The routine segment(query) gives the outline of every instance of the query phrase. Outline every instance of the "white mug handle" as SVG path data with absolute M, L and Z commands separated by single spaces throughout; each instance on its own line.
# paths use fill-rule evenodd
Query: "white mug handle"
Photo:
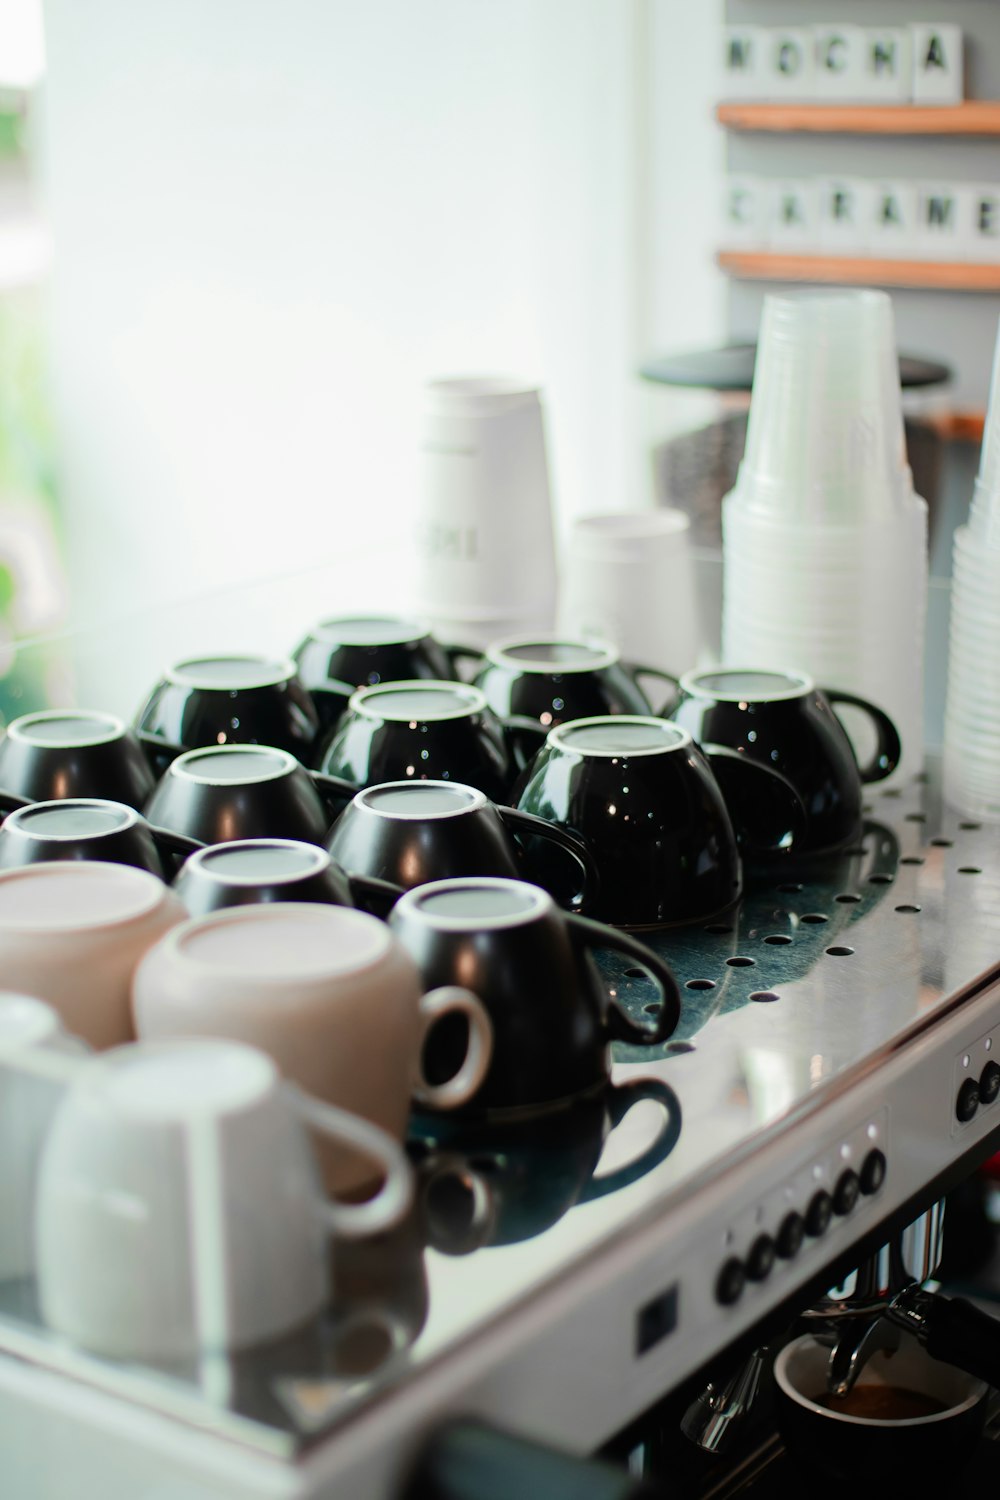
M 413 1174 L 408 1160 L 400 1144 L 385 1131 L 370 1122 L 308 1094 L 292 1083 L 285 1082 L 282 1088 L 296 1114 L 312 1129 L 355 1148 L 379 1163 L 384 1173 L 384 1180 L 378 1192 L 368 1201 L 358 1204 L 319 1200 L 316 1207 L 328 1229 L 343 1238 L 362 1238 L 391 1228 L 404 1218 L 413 1201 Z
M 492 1059 L 493 1045 L 493 1031 L 490 1019 L 482 1003 L 474 993 L 461 987 L 448 985 L 437 988 L 423 995 L 419 1003 L 420 1031 L 418 1058 L 421 1057 L 427 1035 L 440 1018 L 449 1013 L 464 1013 L 469 1021 L 469 1045 L 461 1067 L 453 1077 L 438 1085 L 428 1084 L 419 1061 L 413 1096 L 418 1103 L 441 1111 L 453 1109 L 465 1103 L 475 1094 L 485 1077 Z

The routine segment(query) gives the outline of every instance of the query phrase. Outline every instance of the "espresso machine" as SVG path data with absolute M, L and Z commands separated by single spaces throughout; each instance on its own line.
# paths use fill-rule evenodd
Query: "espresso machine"
M 647 934 L 676 975 L 685 1001 L 680 1025 L 656 1054 L 618 1042 L 606 1092 L 543 1131 L 464 1132 L 455 1125 L 423 1121 L 409 1144 L 418 1187 L 412 1216 L 359 1253 L 337 1246 L 334 1306 L 311 1326 L 256 1351 L 152 1366 L 89 1355 L 43 1326 L 30 1277 L 0 1285 L 0 1444 L 15 1493 L 122 1496 L 396 1496 L 439 1425 L 457 1417 L 582 1458 L 607 1450 L 626 1457 L 630 1436 L 668 1410 L 684 1443 L 719 1455 L 768 1379 L 766 1350 L 800 1319 L 829 1341 L 836 1378 L 849 1381 L 873 1348 L 935 1312 L 924 1285 L 939 1259 L 941 1199 L 1000 1143 L 1000 834 L 943 806 L 934 762 L 923 779 L 870 797 L 861 842 L 818 870 L 787 870 L 759 882 L 719 921 Z M 604 980 L 622 1007 L 641 1024 L 656 991 L 643 969 L 623 955 L 601 957 Z

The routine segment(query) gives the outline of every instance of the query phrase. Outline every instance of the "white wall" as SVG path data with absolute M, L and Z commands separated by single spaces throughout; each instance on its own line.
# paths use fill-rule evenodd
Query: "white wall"
M 647 413 L 634 371 L 642 354 L 707 338 L 717 292 L 701 263 L 715 134 L 700 118 L 719 0 L 693 7 L 675 0 L 253 0 L 46 0 L 48 74 L 43 125 L 47 201 L 56 245 L 51 334 L 76 614 L 89 618 L 335 557 L 362 535 L 403 535 L 414 496 L 420 383 L 430 375 L 495 370 L 532 375 L 547 392 L 552 471 L 560 516 L 637 504 L 644 481 Z
M 638 332 L 639 362 L 668 353 L 725 343 L 727 281 L 716 268 L 725 155 L 725 133 L 714 122 L 714 108 L 720 96 L 719 80 L 724 0 L 703 0 L 687 5 L 680 0 L 653 0 L 650 33 L 647 202 L 648 218 L 645 235 L 647 292 L 644 325 Z M 717 398 L 710 394 L 648 385 L 644 387 L 644 433 L 647 448 L 681 431 L 711 420 L 718 412 Z

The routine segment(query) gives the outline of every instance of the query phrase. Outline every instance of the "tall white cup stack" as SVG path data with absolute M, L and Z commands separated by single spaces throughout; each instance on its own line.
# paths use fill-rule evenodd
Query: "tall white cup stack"
M 984 821 L 1000 821 L 1000 338 L 998 334 L 979 471 L 967 524 L 957 529 L 954 537 L 948 671 L 944 734 L 944 792 L 946 800 L 959 811 Z
M 892 306 L 888 295 L 864 289 L 765 298 L 745 452 L 735 487 L 723 502 L 723 660 L 805 672 L 820 684 L 863 696 L 889 713 L 902 738 L 902 759 L 892 781 L 906 780 L 921 770 L 923 755 L 923 663 L 927 581 L 927 504 L 915 494 L 906 456 Z
M 556 570 L 551 499 L 542 406 L 539 391 L 527 383 L 502 377 L 469 377 L 436 380 L 427 385 L 423 426 L 413 606 L 442 638 L 482 647 L 502 637 L 552 630 L 556 602 Z

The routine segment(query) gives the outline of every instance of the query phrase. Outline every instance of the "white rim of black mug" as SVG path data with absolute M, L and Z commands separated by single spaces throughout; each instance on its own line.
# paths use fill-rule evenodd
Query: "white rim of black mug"
M 680 678 L 680 690 L 694 698 L 733 703 L 767 703 L 788 701 L 807 696 L 815 691 L 815 682 L 808 674 L 784 669 L 767 667 L 726 666 L 690 671 Z M 784 680 L 788 685 L 786 689 L 772 692 L 755 692 L 751 694 L 701 687 L 701 683 L 705 678 L 739 676 L 770 677 Z
M 379 722 L 403 723 L 442 722 L 465 718 L 487 711 L 487 701 L 482 691 L 468 684 L 442 679 L 404 679 L 386 682 L 356 690 L 349 699 L 348 711 Z M 402 692 L 413 693 L 445 693 L 461 699 L 461 705 L 450 711 L 422 712 L 418 715 L 386 712 L 370 706 L 370 701 L 379 696 Z
M 6 736 L 45 749 L 76 748 L 113 742 L 127 734 L 128 728 L 124 721 L 114 715 L 98 710 L 66 709 L 51 709 L 23 715 L 10 722 L 6 729 Z M 108 732 L 95 737 L 92 733 L 70 738 L 52 739 L 32 736 L 30 729 L 33 724 L 61 720 L 77 720 L 107 724 Z
M 277 747 L 238 743 L 226 745 L 203 746 L 183 753 L 174 759 L 168 769 L 167 775 L 174 775 L 203 785 L 251 785 L 280 779 L 301 768 L 299 762 L 288 752 Z M 221 761 L 234 755 L 242 755 L 261 760 L 262 768 L 268 760 L 274 765 L 272 770 L 262 769 L 261 774 L 246 778 L 197 774 L 190 767 L 198 759 Z
M 407 821 L 422 822 L 430 820 L 438 821 L 461 816 L 489 805 L 489 799 L 478 789 L 463 783 L 429 779 L 420 781 L 400 780 L 376 784 L 360 791 L 352 800 L 367 811 L 388 821 Z M 461 805 L 439 811 L 389 811 L 374 805 L 372 799 L 383 793 L 401 791 L 415 794 L 424 793 L 428 790 L 439 790 L 463 799 Z
M 196 657 L 185 658 L 171 665 L 164 674 L 165 681 L 171 684 L 201 691 L 229 693 L 283 685 L 296 676 L 297 668 L 292 659 L 245 653 L 221 653 L 215 654 L 203 653 Z M 223 680 L 200 677 L 197 671 L 198 665 L 210 663 L 254 664 L 261 669 L 257 677 L 229 683 Z
M 341 616 L 329 616 L 317 622 L 308 632 L 309 638 L 330 644 L 351 647 L 364 647 L 401 646 L 419 643 L 432 635 L 429 621 L 417 615 L 398 616 L 387 614 L 369 614 L 354 613 Z M 388 629 L 379 636 L 351 634 L 349 628 L 363 623 L 370 625 L 384 624 Z
M 110 799 L 90 798 L 49 799 L 28 804 L 9 813 L 3 821 L 3 827 L 14 827 L 33 840 L 43 840 L 55 843 L 95 839 L 120 833 L 135 826 L 148 826 L 145 819 L 139 812 L 127 805 Z M 35 817 L 53 811 L 63 812 L 82 807 L 93 807 L 118 814 L 119 820 L 113 827 L 87 832 L 61 833 L 50 833 L 26 830 L 21 827 Z
M 300 870 L 286 874 L 270 873 L 263 879 L 266 884 L 293 884 L 323 873 L 331 867 L 332 859 L 325 849 L 304 841 L 271 837 L 260 837 L 231 841 L 207 846 L 192 853 L 185 862 L 185 868 L 203 871 L 213 881 L 233 887 L 252 888 L 263 883 L 260 876 L 219 873 L 209 867 L 213 860 L 222 860 L 234 853 L 250 850 L 269 849 L 290 849 L 310 860 L 311 864 Z
M 393 909 L 402 915 L 416 918 L 439 931 L 458 932 L 511 929 L 527 925 L 557 909 L 553 898 L 540 887 L 508 877 L 468 876 L 429 882 L 405 892 Z M 493 915 L 436 914 L 425 910 L 426 904 L 438 895 L 462 892 L 472 892 L 476 890 L 500 890 L 523 896 L 526 902 L 523 910 Z
M 820 1417 L 851 1426 L 890 1431 L 904 1428 L 932 1426 L 936 1423 L 951 1419 L 977 1405 L 982 1399 L 988 1388 L 981 1380 L 964 1400 L 941 1411 L 918 1417 L 885 1419 L 860 1417 L 838 1412 L 809 1398 L 791 1383 L 787 1371 L 788 1363 L 806 1343 L 815 1344 L 813 1336 L 807 1335 L 788 1343 L 779 1353 L 774 1364 L 774 1379 L 784 1394 L 802 1408 Z
M 546 738 L 546 747 L 585 758 L 617 759 L 656 756 L 687 749 L 694 743 L 690 732 L 673 722 L 653 716 L 631 715 L 609 715 L 591 717 L 568 721 L 550 731 Z M 595 748 L 565 743 L 567 738 L 578 730 L 596 727 L 609 730 L 629 725 L 637 725 L 662 732 L 668 744 L 632 747 L 624 745 L 616 748 Z
M 269 986 L 332 981 L 369 972 L 385 961 L 391 952 L 394 940 L 387 926 L 378 919 L 355 908 L 290 900 L 286 902 L 263 903 L 231 907 L 189 918 L 168 930 L 157 946 L 157 950 L 176 955 L 199 970 L 244 979 L 250 984 L 262 981 Z M 337 965 L 338 947 L 331 941 L 328 959 L 313 968 L 299 968 L 286 980 L 279 973 L 251 971 L 246 963 L 213 961 L 210 965 L 184 948 L 190 938 L 206 931 L 249 923 L 259 926 L 281 921 L 287 922 L 290 918 L 332 931 L 336 925 L 352 926 L 373 938 L 373 945 L 360 962 Z
M 505 638 L 489 645 L 483 653 L 484 658 L 493 665 L 532 674 L 561 676 L 604 670 L 619 663 L 620 653 L 611 642 L 599 637 L 575 637 L 568 633 L 522 635 Z M 563 662 L 527 657 L 512 657 L 511 651 L 550 646 L 564 646 L 590 653 L 589 659 Z

